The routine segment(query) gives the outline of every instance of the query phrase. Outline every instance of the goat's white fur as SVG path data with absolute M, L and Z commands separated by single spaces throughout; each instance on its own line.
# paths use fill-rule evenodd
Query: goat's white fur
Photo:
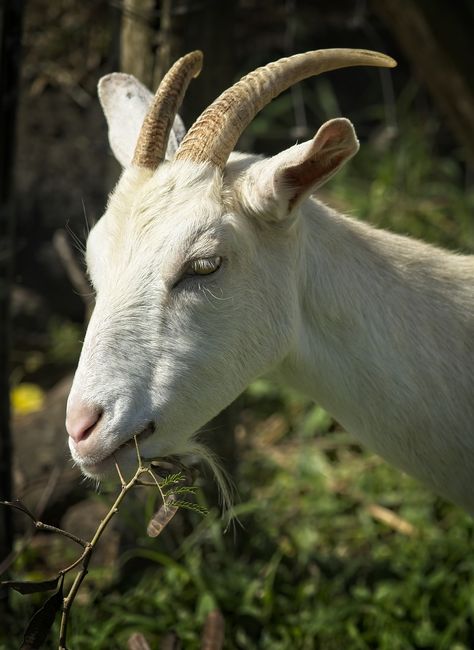
M 348 429 L 388 461 L 414 475 L 450 499 L 474 513 L 474 258 L 450 253 L 421 242 L 382 231 L 338 213 L 308 195 L 331 174 L 319 174 L 308 180 L 299 167 L 320 154 L 329 156 L 329 173 L 334 173 L 358 148 L 350 123 L 340 120 L 325 124 L 311 142 L 298 145 L 272 159 L 233 153 L 223 176 L 211 167 L 184 161 L 165 163 L 154 173 L 129 166 L 138 132 L 151 95 L 137 82 L 120 74 L 101 96 L 109 124 L 112 149 L 125 169 L 104 215 L 91 232 L 87 245 L 87 265 L 97 293 L 96 307 L 87 332 L 70 399 L 99 405 L 105 413 L 82 453 L 71 441 L 71 453 L 87 474 L 100 476 L 110 463 L 105 459 L 149 421 L 156 421 L 156 432 L 142 443 L 142 454 L 153 457 L 191 450 L 194 432 L 234 399 L 254 378 L 266 373 L 288 383 L 314 398 Z M 176 284 L 190 258 L 220 256 L 225 260 L 219 271 L 207 277 L 186 279 Z M 133 462 L 133 450 L 120 449 L 121 462 Z M 345 141 L 341 149 L 333 130 L 343 129 Z M 342 158 L 331 163 L 333 141 Z M 299 187 L 287 180 L 296 176 L 304 178 Z M 135 89 L 132 102 L 125 96 L 130 85 Z

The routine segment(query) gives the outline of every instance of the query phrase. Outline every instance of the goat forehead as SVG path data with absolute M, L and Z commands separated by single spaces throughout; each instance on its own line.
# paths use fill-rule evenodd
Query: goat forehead
M 149 178 L 130 188 L 129 183 L 125 182 L 125 194 L 120 190 L 118 203 L 113 225 L 126 231 L 128 236 L 141 236 L 150 235 L 156 238 L 163 238 L 173 234 L 175 241 L 182 233 L 186 238 L 193 229 L 199 234 L 218 223 L 222 212 L 222 180 L 213 170 L 201 166 L 178 165 L 176 170 L 173 164 L 161 167 Z
M 168 244 L 172 246 L 181 241 L 186 242 L 205 235 L 206 231 L 217 232 L 222 217 L 222 204 L 215 196 L 215 192 L 209 191 L 209 183 L 201 183 L 201 187 L 194 187 L 192 194 L 187 187 L 182 188 L 171 184 L 171 179 L 165 177 L 164 182 L 158 175 L 138 184 L 131 184 L 127 178 L 121 180 L 113 194 L 106 212 L 91 240 L 100 239 L 115 249 L 128 249 L 132 247 L 149 248 Z
M 175 163 L 165 164 L 158 168 L 148 181 L 142 184 L 138 206 L 156 206 L 162 212 L 166 212 L 170 207 L 175 211 L 187 210 L 191 206 L 196 207 L 221 203 L 222 183 L 222 177 L 209 165 L 198 165 L 184 161 L 184 163 Z
M 131 215 L 125 227 L 116 232 L 113 246 L 117 253 L 131 256 L 146 263 L 153 261 L 155 265 L 170 264 L 175 261 L 192 256 L 203 256 L 215 254 L 220 245 L 228 246 L 230 238 L 230 228 L 229 221 L 223 214 L 219 206 L 209 204 L 205 205 L 201 204 L 197 210 L 193 210 L 191 205 L 176 211 L 176 203 L 171 210 L 161 211 L 156 205 L 138 215 Z

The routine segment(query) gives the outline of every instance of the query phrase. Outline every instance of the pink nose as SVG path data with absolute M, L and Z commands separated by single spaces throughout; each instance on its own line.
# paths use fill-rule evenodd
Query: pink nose
M 70 437 L 77 443 L 87 438 L 92 432 L 102 415 L 102 410 L 98 407 L 89 405 L 76 400 L 74 403 L 68 405 L 66 420 L 66 428 Z

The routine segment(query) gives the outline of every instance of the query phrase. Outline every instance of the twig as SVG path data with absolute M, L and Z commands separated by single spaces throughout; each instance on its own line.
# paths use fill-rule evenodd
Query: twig
M 147 472 L 149 476 L 153 479 L 155 485 L 158 489 L 160 493 L 165 509 L 167 508 L 167 505 L 166 501 L 165 496 L 160 486 L 158 481 L 152 471 L 148 469 Z
M 35 521 L 35 528 L 39 530 L 43 530 L 60 534 L 74 541 L 85 548 L 88 544 L 88 543 L 72 533 L 48 524 L 46 524 L 40 521 Z
M 126 484 L 126 482 L 122 474 L 119 466 L 117 461 L 115 460 L 115 467 L 119 477 L 120 482 L 122 487 Z M 113 457 L 115 458 L 115 456 Z
M 401 534 L 412 537 L 417 535 L 418 531 L 413 525 L 389 509 L 377 504 L 370 504 L 366 507 L 368 511 L 373 518 L 383 523 Z
M 70 568 L 82 562 L 82 567 L 76 576 L 72 585 L 67 595 L 64 599 L 62 613 L 60 629 L 59 646 L 59 650 L 66 650 L 66 642 L 68 618 L 71 606 L 84 579 L 88 572 L 88 567 L 92 553 L 96 545 L 113 516 L 117 513 L 119 507 L 127 493 L 133 488 L 137 480 L 143 473 L 148 472 L 148 468 L 143 466 L 138 448 L 138 444 L 135 437 L 139 461 L 139 465 L 135 473 L 128 483 L 124 483 L 119 494 L 107 514 L 101 522 L 94 535 L 91 541 L 86 544 L 85 550 L 78 562 Z

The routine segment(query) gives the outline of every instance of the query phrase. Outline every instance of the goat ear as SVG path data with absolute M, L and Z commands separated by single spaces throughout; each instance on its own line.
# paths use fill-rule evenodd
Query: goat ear
M 353 126 L 350 121 L 344 118 L 337 118 L 329 121 L 322 125 L 311 141 L 297 145 L 279 154 L 270 160 L 263 162 L 264 168 L 260 170 L 258 183 L 260 190 L 260 196 L 267 205 L 266 209 L 276 218 L 280 220 L 290 213 L 300 202 L 306 198 L 338 171 L 359 149 L 359 144 Z
M 116 159 L 123 167 L 127 167 L 131 164 L 139 134 L 143 121 L 153 98 L 153 94 L 132 75 L 121 73 L 112 73 L 101 78 L 98 85 L 98 94 L 108 126 L 109 143 Z M 166 159 L 172 159 L 179 145 L 185 134 L 185 128 L 181 118 L 177 114 L 170 134 L 166 154 Z

